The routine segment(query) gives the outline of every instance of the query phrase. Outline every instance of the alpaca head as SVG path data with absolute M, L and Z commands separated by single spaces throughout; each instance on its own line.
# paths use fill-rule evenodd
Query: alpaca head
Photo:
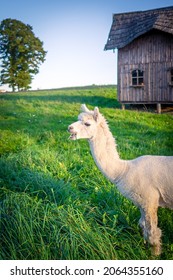
M 68 128 L 69 133 L 71 134 L 70 137 L 71 140 L 84 139 L 91 139 L 95 136 L 97 131 L 97 127 L 99 123 L 99 119 L 100 113 L 99 115 L 99 110 L 96 106 L 94 110 L 95 111 L 91 111 L 83 104 L 81 107 L 82 114 L 81 112 L 78 117 L 78 121 L 71 124 Z

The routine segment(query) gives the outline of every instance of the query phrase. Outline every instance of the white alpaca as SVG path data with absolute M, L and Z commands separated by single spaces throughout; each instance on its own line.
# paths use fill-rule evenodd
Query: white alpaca
M 82 112 L 78 117 L 78 121 L 72 124 L 68 128 L 70 135 L 70 139 L 74 140 L 81 139 L 88 139 L 92 155 L 98 167 L 105 176 L 118 187 L 119 191 L 126 197 L 132 201 L 135 205 L 139 207 L 141 213 L 141 217 L 139 223 L 143 231 L 144 237 L 153 247 L 153 253 L 158 256 L 161 252 L 161 231 L 158 227 L 158 220 L 157 213 L 158 207 L 167 207 L 173 209 L 173 156 L 154 156 L 148 155 L 139 157 L 133 160 L 121 160 L 116 149 L 116 144 L 105 119 L 99 112 L 98 108 L 95 107 L 94 111 L 90 111 L 84 104 L 81 107 Z

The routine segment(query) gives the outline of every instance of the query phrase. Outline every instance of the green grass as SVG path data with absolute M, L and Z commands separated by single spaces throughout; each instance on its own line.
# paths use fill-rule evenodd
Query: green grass
M 77 88 L 5 94 L 0 96 L 0 185 L 1 189 L 0 196 L 0 209 L 1 213 L 0 226 L 1 234 L 0 259 L 7 259 L 141 259 L 151 259 L 151 253 L 150 248 L 144 244 L 138 222 L 140 215 L 139 211 L 132 203 L 122 196 L 112 184 L 105 179 L 95 165 L 89 150 L 88 143 L 83 140 L 73 142 L 68 139 L 67 126 L 76 120 L 81 103 L 85 103 L 91 108 L 98 106 L 109 122 L 110 128 L 117 141 L 120 156 L 125 159 L 131 159 L 144 154 L 172 155 L 173 146 L 173 116 L 169 114 L 160 115 L 153 113 L 130 110 L 122 111 L 116 99 L 116 91 L 114 87 L 87 87 Z M 159 259 L 173 259 L 173 212 L 167 209 L 159 209 L 159 225 L 163 231 L 163 252 Z

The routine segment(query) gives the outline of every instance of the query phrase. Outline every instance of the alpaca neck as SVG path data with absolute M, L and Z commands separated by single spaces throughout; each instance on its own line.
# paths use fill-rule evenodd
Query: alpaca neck
M 92 154 L 96 164 L 102 173 L 110 180 L 115 183 L 115 182 L 119 180 L 124 172 L 126 167 L 126 161 L 121 160 L 116 149 L 116 145 L 115 140 L 112 135 L 107 124 L 104 121 L 104 124 L 100 125 L 98 128 L 96 136 L 93 139 L 89 140 L 90 147 L 91 151 Z

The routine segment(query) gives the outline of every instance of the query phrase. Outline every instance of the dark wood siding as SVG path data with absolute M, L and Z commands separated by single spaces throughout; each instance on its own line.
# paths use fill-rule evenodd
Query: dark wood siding
M 120 102 L 129 103 L 166 103 L 173 102 L 173 86 L 169 85 L 170 79 L 170 72 L 171 66 L 173 69 L 173 36 L 163 32 L 156 31 L 152 31 L 136 39 L 128 45 L 118 50 L 118 97 Z M 136 87 L 132 86 L 132 79 L 131 81 L 132 71 L 138 69 L 144 72 L 144 85 Z

